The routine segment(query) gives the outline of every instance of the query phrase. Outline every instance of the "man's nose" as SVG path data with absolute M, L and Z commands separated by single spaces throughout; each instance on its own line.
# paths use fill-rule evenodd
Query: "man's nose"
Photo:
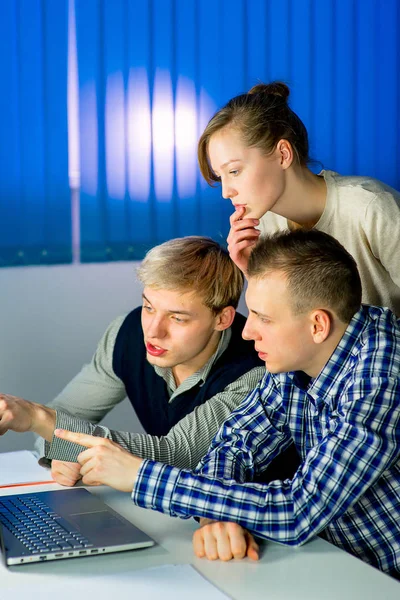
M 248 340 L 252 340 L 254 339 L 254 335 L 252 333 L 252 329 L 248 318 L 243 329 L 242 334 L 243 339 Z
M 154 317 L 148 325 L 147 331 L 147 335 L 148 337 L 157 338 L 159 339 L 165 336 L 165 327 L 164 323 L 162 319 L 156 316 L 154 316 Z
M 261 337 L 258 331 L 257 330 L 257 322 L 258 321 L 254 322 L 255 317 L 251 314 L 248 315 L 245 325 L 243 329 L 242 334 L 243 339 L 247 340 L 251 340 L 255 341 L 260 339 Z

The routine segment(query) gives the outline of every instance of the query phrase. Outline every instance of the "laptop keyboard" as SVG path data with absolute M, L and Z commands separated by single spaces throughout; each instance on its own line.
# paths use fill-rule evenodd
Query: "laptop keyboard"
M 90 548 L 94 546 L 89 541 L 75 529 L 72 529 L 68 522 L 63 519 L 41 500 L 34 495 L 25 495 L 21 496 L 13 496 L 12 499 L 0 500 L 0 522 L 33 554 L 41 554 L 47 552 L 55 552 Z

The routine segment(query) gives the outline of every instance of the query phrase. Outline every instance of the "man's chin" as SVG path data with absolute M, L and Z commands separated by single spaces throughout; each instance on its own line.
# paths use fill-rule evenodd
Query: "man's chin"
M 156 366 L 166 368 L 171 368 L 173 365 L 170 364 L 166 357 L 160 356 L 154 356 L 146 352 L 146 358 L 149 363 L 153 366 Z
M 267 371 L 272 374 L 276 374 L 288 372 L 287 370 L 280 366 L 275 364 L 268 364 L 268 362 L 265 362 L 265 366 Z

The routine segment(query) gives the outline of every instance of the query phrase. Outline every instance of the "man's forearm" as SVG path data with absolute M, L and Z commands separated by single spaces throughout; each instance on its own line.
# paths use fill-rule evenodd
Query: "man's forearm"
M 56 421 L 56 411 L 46 406 L 38 404 L 34 404 L 34 414 L 32 419 L 32 423 L 31 430 L 32 431 L 46 440 L 46 441 L 51 442 L 52 439 Z
M 0 436 L 9 431 L 13 431 L 20 433 L 31 431 L 39 435 L 48 441 L 51 441 L 55 426 L 55 411 L 41 404 L 31 402 L 22 398 L 8 394 L 0 393 Z

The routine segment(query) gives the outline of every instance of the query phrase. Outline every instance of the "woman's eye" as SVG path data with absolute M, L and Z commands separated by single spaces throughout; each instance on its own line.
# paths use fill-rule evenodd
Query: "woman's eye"
M 232 170 L 228 172 L 230 173 L 230 174 L 234 176 L 238 175 L 239 171 L 240 170 Z

